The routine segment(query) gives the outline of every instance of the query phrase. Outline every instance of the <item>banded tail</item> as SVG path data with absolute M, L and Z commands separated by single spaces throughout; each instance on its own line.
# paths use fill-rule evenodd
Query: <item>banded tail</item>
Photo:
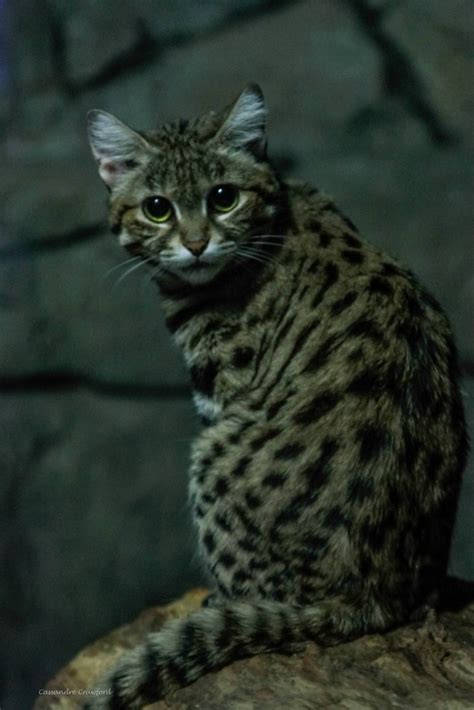
M 98 697 L 86 705 L 87 710 L 120 710 L 140 708 L 163 697 L 171 691 L 190 684 L 208 672 L 218 669 L 237 659 L 285 649 L 299 643 L 312 640 L 322 645 L 333 645 L 375 630 L 381 630 L 393 625 L 399 616 L 394 610 L 369 600 L 359 604 L 341 597 L 337 597 L 312 606 L 298 607 L 283 603 L 268 601 L 247 601 L 225 602 L 219 607 L 202 609 L 185 618 L 167 623 L 160 632 L 149 634 L 143 644 L 125 655 L 110 677 L 103 680 L 102 687 L 112 689 L 112 695 Z

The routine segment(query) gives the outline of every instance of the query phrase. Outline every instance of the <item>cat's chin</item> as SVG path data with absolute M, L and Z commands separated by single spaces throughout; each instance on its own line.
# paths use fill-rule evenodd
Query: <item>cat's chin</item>
M 173 275 L 191 285 L 200 285 L 205 284 L 211 281 L 219 274 L 223 267 L 221 263 L 215 263 L 211 264 L 207 263 L 198 263 L 192 266 L 184 268 L 175 268 L 170 270 Z

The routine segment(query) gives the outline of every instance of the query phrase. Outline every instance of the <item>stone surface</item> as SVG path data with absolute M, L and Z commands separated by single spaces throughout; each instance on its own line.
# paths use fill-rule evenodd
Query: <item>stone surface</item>
M 474 362 L 474 330 L 472 326 L 472 314 L 474 310 L 474 212 L 470 198 L 474 185 L 473 163 L 468 161 L 463 147 L 452 146 L 434 151 L 427 143 L 414 146 L 393 148 L 393 152 L 374 152 L 368 162 L 361 151 L 335 156 L 330 160 L 313 162 L 322 166 L 323 175 L 318 182 L 336 197 L 340 206 L 352 219 L 370 241 L 395 256 L 417 274 L 421 280 L 439 300 L 451 319 L 462 359 L 469 362 Z
M 203 0 L 195 12 L 189 12 L 189 2 L 180 0 L 162 5 L 157 13 L 157 5 L 151 0 L 127 0 L 121 3 L 120 13 L 111 13 L 111 5 L 88 0 L 77 5 L 58 0 L 53 0 L 52 4 L 62 20 L 67 63 L 64 72 L 70 81 L 78 83 L 90 80 L 123 55 L 130 58 L 143 55 L 159 56 L 169 44 L 191 42 L 203 33 L 213 33 L 236 15 L 272 7 L 268 0 L 241 0 L 237 6 L 235 0 Z M 110 39 L 104 43 L 105 35 Z
M 427 97 L 436 108 L 448 128 L 457 136 L 472 143 L 474 137 L 472 119 L 474 104 L 472 81 L 474 74 L 474 57 L 471 50 L 474 39 L 474 7 L 470 0 L 457 0 L 447 3 L 442 0 L 412 0 L 404 3 L 394 3 L 385 17 L 385 27 L 389 36 L 394 38 L 416 68 L 425 88 Z
M 0 487 L 2 510 L 0 537 L 4 580 L 0 592 L 0 624 L 3 642 L 0 657 L 8 708 L 30 707 L 32 692 L 79 647 L 145 606 L 168 599 L 199 579 L 199 569 L 193 561 L 195 553 L 194 535 L 187 512 L 186 472 L 190 440 L 197 426 L 190 402 L 106 397 L 80 391 L 68 393 L 0 396 L 0 449 L 2 456 Z
M 458 507 L 456 525 L 453 538 L 450 563 L 450 574 L 465 579 L 474 581 L 474 537 L 473 514 L 474 508 L 473 504 L 474 498 L 474 458 L 471 453 L 464 476 Z M 474 440 L 474 377 L 462 380 L 462 389 L 470 439 L 472 448 Z
M 24 162 L 17 161 L 13 169 L 4 173 L 1 179 L 3 232 L 0 244 L 0 253 L 9 244 L 25 244 L 58 238 L 68 233 L 73 233 L 87 225 L 104 223 L 102 228 L 106 229 L 106 191 L 100 182 L 95 180 L 97 175 L 93 161 L 76 163 L 71 156 L 65 160 L 58 158 L 45 165 L 45 156 L 40 155 L 34 160 L 25 156 Z
M 0 499 L 5 507 L 0 534 L 7 584 L 1 586 L 0 623 L 4 640 L 0 675 L 7 679 L 8 707 L 30 707 L 31 694 L 44 685 L 47 678 L 85 643 L 130 616 L 144 606 L 169 597 L 198 578 L 193 533 L 186 511 L 186 472 L 190 441 L 198 427 L 190 401 L 142 400 L 132 397 L 99 395 L 78 391 L 1 396 L 0 419 L 0 445 L 3 475 L 0 480 Z M 450 567 L 451 573 L 473 580 L 472 501 L 474 494 L 474 469 L 471 461 L 465 476 Z M 464 380 L 465 403 L 474 440 L 474 380 Z M 38 658 L 38 649 L 47 644 L 47 655 Z
M 27 376 L 36 373 L 69 373 L 111 383 L 127 383 L 133 386 L 188 387 L 188 378 L 180 355 L 165 327 L 156 286 L 149 279 L 151 273 L 141 266 L 127 276 L 127 270 L 137 266 L 137 262 L 125 263 L 128 255 L 119 249 L 110 235 L 105 233 L 101 237 L 67 249 L 45 253 L 33 259 L 11 260 L 0 264 L 0 292 L 4 297 L 0 304 L 0 326 L 3 336 L 0 340 L 0 378 Z
M 305 651 L 293 656 L 271 654 L 236 662 L 215 673 L 208 674 L 189 687 L 177 691 L 165 700 L 146 706 L 152 710 L 204 708 L 208 710 L 264 710 L 294 708 L 311 710 L 333 707 L 381 710 L 397 707 L 410 708 L 471 709 L 474 689 L 474 588 L 463 590 L 464 599 L 456 611 L 444 612 L 437 618 L 430 614 L 424 623 L 411 624 L 384 635 L 369 635 L 352 642 L 327 649 L 320 649 L 313 643 L 307 644 Z M 140 642 L 146 633 L 159 630 L 164 621 L 188 614 L 199 607 L 206 591 L 196 590 L 170 606 L 146 610 L 135 620 L 85 649 L 47 684 L 44 694 L 38 697 L 33 710 L 71 709 L 79 707 L 80 691 L 94 688 L 94 684 L 102 674 L 115 664 L 121 653 Z
M 303 177 L 329 192 L 369 239 L 402 259 L 437 296 L 453 320 L 463 360 L 472 376 L 464 382 L 474 439 L 474 328 L 474 244 L 472 106 L 472 5 L 471 1 L 385 0 L 208 0 L 198 3 L 182 0 L 171 3 L 133 2 L 44 0 L 40 12 L 34 0 L 0 3 L 0 128 L 6 135 L 1 145 L 0 276 L 0 450 L 4 474 L 0 481 L 0 502 L 8 535 L 0 535 L 0 550 L 10 566 L 4 586 L 8 656 L 3 658 L 9 685 L 0 705 L 27 708 L 43 679 L 83 644 L 144 606 L 181 592 L 195 572 L 188 568 L 192 537 L 184 517 L 186 453 L 196 422 L 186 395 L 188 380 L 180 357 L 164 327 L 158 296 L 140 268 L 119 282 L 126 257 L 104 228 L 106 196 L 85 139 L 85 114 L 93 106 L 109 110 L 139 129 L 181 116 L 191 116 L 228 103 L 247 81 L 260 81 L 268 100 L 270 150 L 284 174 Z M 472 512 L 474 470 L 472 462 L 466 473 L 451 561 L 453 572 L 474 579 Z M 437 142 L 427 119 L 417 114 L 409 100 L 413 76 L 434 117 L 452 133 L 452 142 Z M 394 47 L 408 67 L 393 92 L 387 82 Z M 376 41 L 373 24 L 359 20 L 368 7 L 382 8 Z M 117 548 L 120 525 L 126 525 L 129 534 Z M 156 477 L 156 461 L 163 460 L 164 478 Z M 186 440 L 178 452 L 172 439 Z
M 433 144 L 423 122 L 408 113 L 405 105 L 387 96 L 381 81 L 383 55 L 363 32 L 346 3 L 322 0 L 286 5 L 248 20 L 244 11 L 236 26 L 223 21 L 223 30 L 198 33 L 193 41 L 170 43 L 163 54 L 154 55 L 134 72 L 119 72 L 115 79 L 85 91 L 69 101 L 54 85 L 48 95 L 55 94 L 44 122 L 40 121 L 34 91 L 24 105 L 28 107 L 10 135 L 6 153 L 13 166 L 1 180 L 0 188 L 6 197 L 3 216 L 5 240 L 39 240 L 105 221 L 105 193 L 98 179 L 85 138 L 85 114 L 92 106 L 104 107 L 140 129 L 179 116 L 191 116 L 227 103 L 249 79 L 261 82 L 269 103 L 270 149 L 286 173 L 306 178 L 329 192 L 372 241 L 396 255 L 417 272 L 445 306 L 452 319 L 464 359 L 474 361 L 474 333 L 471 325 L 474 308 L 473 249 L 474 214 L 471 197 L 474 181 L 472 147 L 465 121 L 456 142 L 441 146 Z M 460 103 L 469 107 L 474 99 L 469 77 L 467 53 L 464 22 L 454 31 L 455 18 L 438 4 L 430 22 L 414 22 L 428 12 L 426 3 L 413 2 L 399 5 L 387 12 L 386 33 L 401 46 L 428 91 L 435 79 L 458 91 Z M 77 32 L 82 53 L 87 51 L 87 33 L 84 28 L 97 11 L 109 22 L 108 4 L 87 3 L 83 8 L 62 4 L 63 21 Z M 429 97 L 435 110 L 456 124 L 459 111 L 456 102 L 439 98 L 436 93 Z M 450 53 L 451 60 L 433 64 L 430 75 L 424 75 L 425 55 L 434 47 Z M 424 26 L 424 41 L 415 47 L 403 42 L 410 27 Z M 177 30 L 179 12 L 164 17 L 162 32 L 170 39 Z M 130 5 L 116 21 L 121 29 L 132 9 Z M 144 13 L 145 3 L 136 8 L 137 17 Z M 208 22 L 204 19 L 189 15 L 192 22 Z M 223 3 L 221 11 L 230 12 L 230 3 Z M 95 58 L 95 39 L 89 53 Z M 103 36 L 99 25 L 94 37 Z M 457 84 L 450 74 L 457 71 Z M 431 31 L 431 43 L 425 34 Z

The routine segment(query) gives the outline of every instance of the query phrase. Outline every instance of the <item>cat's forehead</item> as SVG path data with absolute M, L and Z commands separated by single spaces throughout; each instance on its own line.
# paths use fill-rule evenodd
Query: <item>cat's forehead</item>
M 154 152 L 148 163 L 144 177 L 147 187 L 152 190 L 164 190 L 168 192 L 189 192 L 190 196 L 198 194 L 208 185 L 223 180 L 235 166 L 220 152 L 211 144 L 212 134 L 208 131 L 203 130 L 199 123 L 190 124 L 186 121 L 181 121 L 174 123 L 168 124 L 155 131 L 148 132 L 144 134 L 149 143 L 154 147 Z
M 158 140 L 185 140 L 183 141 L 196 140 L 205 142 L 211 139 L 217 132 L 222 122 L 222 118 L 215 112 L 212 111 L 191 119 L 181 118 L 164 123 L 156 127 L 155 131 L 149 131 L 148 134 L 155 137 Z
M 143 134 L 151 144 L 167 155 L 182 155 L 194 160 L 202 160 L 206 154 L 209 141 L 215 136 L 219 126 L 217 115 L 212 112 L 193 120 L 180 119 L 165 124 L 154 130 L 147 131 Z
M 211 183 L 222 180 L 225 173 L 225 169 L 222 161 L 199 148 L 188 145 L 174 145 L 160 151 L 152 157 L 146 168 L 144 177 L 146 185 L 149 189 L 170 194 L 180 194 L 189 193 L 190 197 L 198 195 Z

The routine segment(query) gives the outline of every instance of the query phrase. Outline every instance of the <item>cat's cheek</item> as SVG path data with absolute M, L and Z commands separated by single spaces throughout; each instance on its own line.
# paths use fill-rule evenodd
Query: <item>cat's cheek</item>
M 125 248 L 126 248 L 132 245 L 136 245 L 137 244 L 137 240 L 127 233 L 127 232 L 123 230 L 119 233 L 118 237 L 118 241 L 119 245 Z

